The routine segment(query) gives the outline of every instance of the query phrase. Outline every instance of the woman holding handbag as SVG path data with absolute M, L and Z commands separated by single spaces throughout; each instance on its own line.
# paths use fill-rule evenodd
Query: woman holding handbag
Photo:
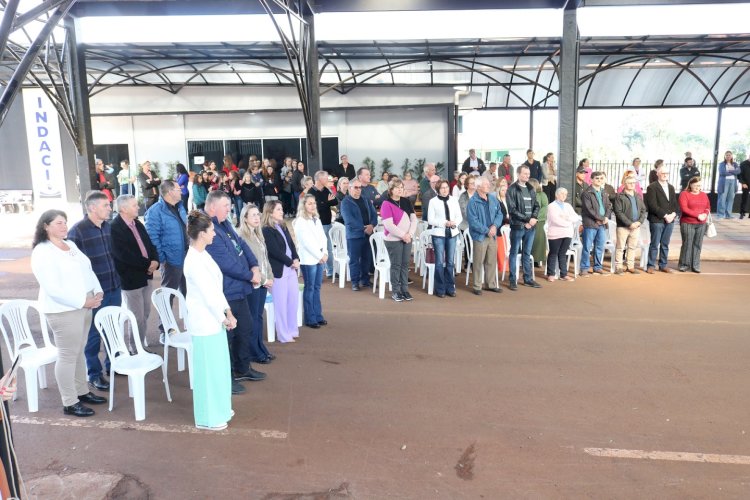
M 706 232 L 707 222 L 710 217 L 710 202 L 707 195 L 701 188 L 701 178 L 693 177 L 688 182 L 687 189 L 680 193 L 678 201 L 681 209 L 680 227 L 682 243 L 678 265 L 678 271 L 683 272 L 690 270 L 696 273 L 700 273 L 700 260 L 703 238 Z

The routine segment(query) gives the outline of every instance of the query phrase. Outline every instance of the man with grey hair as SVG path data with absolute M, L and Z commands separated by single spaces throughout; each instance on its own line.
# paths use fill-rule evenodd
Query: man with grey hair
M 186 285 L 183 270 L 184 261 L 188 247 L 188 243 L 186 230 L 187 216 L 184 206 L 181 201 L 181 190 L 178 184 L 171 180 L 164 180 L 159 187 L 161 198 L 146 211 L 145 218 L 145 227 L 158 253 L 159 260 L 161 264 L 162 286 L 179 290 L 184 296 L 186 292 Z
M 151 165 L 150 161 L 144 161 L 141 166 L 141 173 L 138 174 L 138 179 L 142 196 L 144 201 L 144 205 L 147 210 L 157 202 L 159 197 L 159 187 L 162 181 L 157 174 L 151 171 Z
M 321 170 L 314 173 L 314 185 L 308 192 L 315 197 L 318 214 L 328 243 L 328 255 L 333 255 L 329 234 L 332 223 L 332 216 L 331 207 L 338 205 L 339 201 L 333 193 L 327 188 L 328 176 L 328 172 Z M 326 276 L 330 278 L 333 274 L 333 259 L 329 259 L 326 263 Z
M 121 306 L 121 283 L 112 256 L 111 227 L 108 221 L 112 211 L 109 200 L 106 194 L 100 191 L 90 191 L 85 198 L 86 216 L 69 229 L 68 238 L 89 258 L 93 270 L 102 288 L 103 296 L 100 307 L 92 310 L 92 318 L 103 306 Z M 109 390 L 109 384 L 103 374 L 101 362 L 99 356 L 101 349 L 100 335 L 92 321 L 88 333 L 88 338 L 84 349 L 90 386 L 98 390 Z M 107 373 L 109 370 L 109 360 L 105 355 Z
M 159 266 L 158 253 L 142 223 L 138 219 L 138 205 L 137 200 L 133 195 L 125 194 L 119 196 L 116 200 L 116 208 L 119 215 L 111 222 L 111 232 L 112 254 L 117 272 L 120 277 L 122 285 L 122 293 L 125 298 L 127 307 L 135 316 L 141 343 L 147 334 L 147 324 L 151 308 L 151 295 L 153 288 L 152 282 L 154 273 Z M 129 341 L 129 351 L 134 352 L 136 348 L 134 339 L 131 334 Z
M 434 163 L 429 162 L 424 165 L 424 174 L 419 185 L 420 193 L 423 197 L 424 193 L 430 189 L 430 182 L 432 177 L 436 175 L 436 168 Z M 423 206 L 423 210 L 426 211 L 426 207 Z M 434 185 L 433 190 L 434 192 Z
M 428 207 L 430 202 L 433 198 L 437 196 L 436 186 L 440 179 L 439 175 L 432 175 L 428 180 L 428 188 L 421 196 L 421 200 L 422 220 L 427 222 Z
M 476 192 L 471 197 L 467 206 L 467 215 L 470 236 L 473 243 L 473 252 L 472 259 L 474 275 L 473 293 L 481 296 L 483 281 L 487 286 L 487 290 L 497 293 L 502 293 L 498 283 L 497 252 L 497 238 L 505 216 L 502 205 L 497 197 L 489 196 L 490 190 L 490 181 L 485 177 L 476 177 Z

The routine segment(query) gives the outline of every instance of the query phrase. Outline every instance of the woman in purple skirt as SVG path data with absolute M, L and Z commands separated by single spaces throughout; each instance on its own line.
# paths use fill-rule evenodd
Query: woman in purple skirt
M 299 333 L 297 322 L 297 313 L 299 298 L 299 285 L 297 272 L 300 267 L 299 257 L 290 234 L 284 222 L 284 215 L 282 203 L 274 199 L 265 204 L 262 216 L 262 231 L 267 246 L 268 256 L 274 276 L 273 284 L 270 290 L 273 300 L 277 338 L 281 342 L 294 342 Z

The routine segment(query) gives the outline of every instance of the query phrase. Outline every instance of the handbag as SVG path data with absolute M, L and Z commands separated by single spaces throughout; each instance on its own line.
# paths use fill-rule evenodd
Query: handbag
M 713 238 L 717 236 L 717 231 L 714 223 L 710 214 L 709 212 L 708 216 L 708 220 L 706 230 L 706 237 L 711 238 Z
M 435 252 L 433 247 L 427 247 L 425 250 L 425 263 L 432 264 L 436 263 L 435 262 Z

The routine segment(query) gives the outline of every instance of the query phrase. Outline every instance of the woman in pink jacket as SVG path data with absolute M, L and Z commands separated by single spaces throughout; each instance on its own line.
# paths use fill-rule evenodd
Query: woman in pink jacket
M 555 201 L 549 204 L 547 214 L 547 235 L 549 246 L 549 252 L 547 258 L 547 266 L 546 277 L 549 282 L 555 281 L 556 267 L 560 269 L 560 281 L 574 281 L 574 278 L 567 275 L 567 261 L 566 255 L 572 239 L 575 224 L 579 219 L 578 215 L 570 204 L 565 201 L 568 193 L 566 189 L 561 187 L 555 191 Z
M 392 294 L 392 299 L 397 302 L 414 300 L 408 290 L 408 272 L 413 238 L 416 232 L 417 220 L 412 203 L 404 194 L 404 183 L 399 179 L 395 179 L 389 184 L 388 196 L 381 206 L 381 216 L 384 229 L 384 238 L 390 261 L 390 275 Z

